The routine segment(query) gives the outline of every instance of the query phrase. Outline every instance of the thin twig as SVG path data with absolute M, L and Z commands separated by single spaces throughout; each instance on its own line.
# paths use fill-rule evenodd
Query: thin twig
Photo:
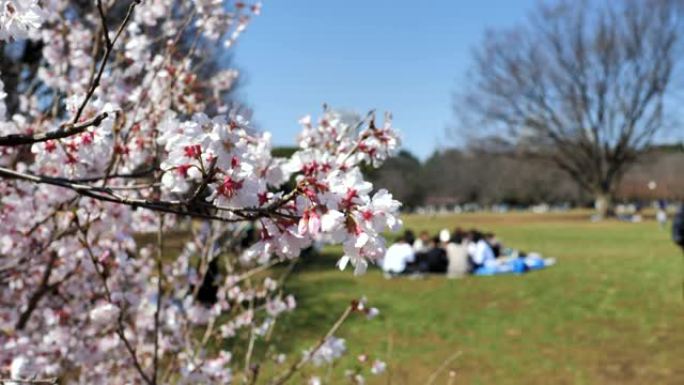
M 271 385 L 283 385 L 299 370 L 312 359 L 312 358 L 329 338 L 333 336 L 351 314 L 358 306 L 357 302 L 352 302 L 345 310 L 328 332 L 319 340 L 313 349 L 303 356 L 300 360 L 295 363 L 282 375 L 271 382 Z
M 146 384 L 150 385 L 154 385 L 151 379 L 145 372 L 137 356 L 137 352 L 126 336 L 123 323 L 124 311 L 123 307 L 117 306 L 112 299 L 112 295 L 107 281 L 107 277 L 104 271 L 100 269 L 99 264 L 87 240 L 87 229 L 83 228 L 77 223 L 83 236 L 80 242 L 88 254 L 96 272 L 101 279 L 107 300 L 109 303 L 119 308 L 119 313 L 117 321 L 116 333 L 124 344 L 125 347 L 132 359 L 134 366 Z
M 109 39 L 105 16 L 100 0 L 98 0 L 98 8 L 101 18 L 103 34 L 105 38 L 106 45 L 104 54 L 97 74 L 91 83 L 88 91 L 72 120 L 73 125 L 74 124 L 79 121 L 85 108 L 99 85 L 107 63 L 115 44 L 131 18 L 135 7 L 141 3 L 141 0 L 134 0 L 129 7 L 126 15 L 119 27 L 113 40 Z
M 49 292 L 51 286 L 49 282 L 53 268 L 58 257 L 57 252 L 52 252 L 49 259 L 42 276 L 42 278 L 38 288 L 29 299 L 26 309 L 22 311 L 18 320 L 15 326 L 15 330 L 22 330 L 27 324 L 33 312 L 42 298 Z
M 163 230 L 164 217 L 161 213 L 159 221 L 159 226 L 157 236 L 157 292 L 156 307 L 154 317 L 154 331 L 155 329 L 154 344 L 153 371 L 152 384 L 157 385 L 159 363 L 158 365 L 159 355 L 159 344 L 160 322 L 160 318 L 163 293 Z
M 433 372 L 426 383 L 426 385 L 432 385 L 436 380 L 439 374 L 452 362 L 462 355 L 462 351 L 457 351 L 459 352 L 454 353 L 443 362 L 438 369 Z
M 250 329 L 249 339 L 248 346 L 245 356 L 244 363 L 244 383 L 248 383 L 251 377 L 250 371 L 251 363 L 251 359 L 254 351 L 254 347 L 256 338 L 256 334 L 254 331 L 254 325 Z M 252 296 L 249 303 L 249 311 L 253 312 L 254 308 L 254 299 Z M 251 279 L 247 279 L 247 286 L 249 290 L 253 290 Z
M 132 179 L 141 178 L 149 176 L 153 174 L 154 170 L 153 168 L 147 168 L 140 171 L 129 173 L 113 174 L 94 177 L 90 177 L 80 178 L 71 179 L 71 181 L 78 183 L 96 182 L 107 179 Z

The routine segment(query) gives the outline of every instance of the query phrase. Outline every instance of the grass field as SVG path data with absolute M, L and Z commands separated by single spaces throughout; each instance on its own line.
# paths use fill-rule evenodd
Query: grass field
M 436 276 L 420 280 L 398 279 L 386 280 L 376 268 L 360 278 L 334 270 L 335 250 L 301 267 L 287 285 L 287 290 L 296 294 L 299 304 L 297 314 L 278 324 L 278 332 L 289 337 L 278 345 L 280 350 L 296 355 L 322 335 L 342 311 L 350 299 L 365 295 L 373 305 L 381 309 L 382 315 L 372 322 L 353 316 L 337 334 L 347 339 L 350 353 L 332 372 L 330 383 L 344 383 L 340 375 L 346 368 L 355 367 L 355 356 L 363 352 L 387 360 L 390 370 L 382 376 L 367 378 L 369 384 L 422 384 L 452 353 L 462 353 L 448 368 L 457 371 L 456 384 L 684 384 L 684 307 L 682 281 L 684 274 L 682 253 L 669 241 L 669 231 L 661 230 L 654 221 L 635 224 L 614 222 L 590 223 L 584 213 L 574 214 L 472 214 L 452 216 L 409 216 L 404 218 L 407 228 L 435 232 L 442 228 L 473 227 L 494 231 L 508 246 L 556 257 L 559 263 L 550 269 L 521 276 L 478 277 L 450 280 Z M 436 384 L 448 384 L 446 372 L 437 379 Z M 298 376 L 292 383 L 304 383 Z

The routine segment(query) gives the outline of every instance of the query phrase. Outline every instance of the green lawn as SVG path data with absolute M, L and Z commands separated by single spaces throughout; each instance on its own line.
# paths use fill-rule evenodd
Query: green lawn
M 528 251 L 537 251 L 557 258 L 558 264 L 550 269 L 521 276 L 473 277 L 457 280 L 436 276 L 421 280 L 398 279 L 386 280 L 376 268 L 363 277 L 353 277 L 350 271 L 340 272 L 334 268 L 335 251 L 302 266 L 285 288 L 297 296 L 300 307 L 295 314 L 277 325 L 277 334 L 288 335 L 277 346 L 293 358 L 325 332 L 351 299 L 364 295 L 382 311 L 381 316 L 371 322 L 356 316 L 343 326 L 338 335 L 347 339 L 351 353 L 333 369 L 332 383 L 344 383 L 340 377 L 345 368 L 355 367 L 355 356 L 363 352 L 387 360 L 390 370 L 384 376 L 367 378 L 370 384 L 426 384 L 426 378 L 452 354 L 463 352 L 449 367 L 457 371 L 456 384 L 684 384 L 684 310 L 682 279 L 684 274 L 682 253 L 669 241 L 669 231 L 662 230 L 653 222 L 634 224 L 613 222 L 590 223 L 584 213 L 570 215 L 490 214 L 427 217 L 405 216 L 406 228 L 435 232 L 444 227 L 475 227 L 496 232 L 506 245 Z M 447 384 L 446 372 L 434 383 Z M 291 383 L 304 383 L 298 376 Z

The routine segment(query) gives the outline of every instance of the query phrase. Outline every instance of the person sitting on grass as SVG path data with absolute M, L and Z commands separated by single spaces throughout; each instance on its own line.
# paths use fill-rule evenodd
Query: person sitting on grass
M 424 253 L 428 251 L 430 246 L 430 236 L 428 232 L 424 230 L 420 232 L 418 239 L 417 238 L 413 244 L 413 248 L 416 254 L 417 253 Z
M 468 272 L 469 266 L 467 249 L 465 237 L 466 234 L 459 228 L 457 228 L 452 235 L 450 241 L 446 246 L 446 251 L 448 259 L 447 278 L 459 278 L 465 276 Z
M 471 272 L 473 272 L 479 268 L 483 267 L 496 261 L 496 257 L 492 249 L 479 231 L 472 230 L 469 237 L 470 242 L 469 247 L 469 255 L 471 263 Z
M 492 250 L 496 258 L 500 257 L 502 253 L 502 246 L 500 241 L 496 238 L 495 234 L 490 232 L 490 233 L 485 234 L 484 239 L 485 237 L 485 240 Z
M 388 248 L 381 264 L 383 271 L 393 275 L 407 273 L 407 266 L 415 261 L 415 254 L 412 245 L 414 241 L 413 233 L 409 229 L 395 243 Z
M 446 273 L 447 271 L 448 261 L 447 254 L 439 236 L 437 236 L 432 239 L 431 248 L 421 256 L 419 263 L 420 271 L 427 273 Z

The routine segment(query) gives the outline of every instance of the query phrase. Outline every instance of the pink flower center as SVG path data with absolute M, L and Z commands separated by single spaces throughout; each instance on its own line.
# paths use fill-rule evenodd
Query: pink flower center
M 202 152 L 201 146 L 198 144 L 194 144 L 196 145 L 189 145 L 184 147 L 184 153 L 186 157 L 191 158 L 195 158 L 201 154 Z
M 50 140 L 45 143 L 45 149 L 48 153 L 52 153 L 55 149 L 56 151 L 56 144 L 54 141 Z
M 369 221 L 373 218 L 373 212 L 369 210 L 365 210 L 367 211 L 362 212 L 362 217 L 363 215 L 364 220 Z
M 233 197 L 237 191 L 241 189 L 243 185 L 243 181 L 237 181 L 229 177 L 225 177 L 223 183 L 219 186 L 217 190 L 219 194 L 229 198 Z
M 188 171 L 191 166 L 190 164 L 181 164 L 183 165 L 179 165 L 176 170 L 178 173 L 179 174 L 184 177 L 187 177 L 188 173 Z
M 353 203 L 353 199 L 357 197 L 358 196 L 358 192 L 354 189 L 349 189 L 346 194 L 341 203 L 342 206 L 346 208 L 350 208 L 351 207 Z

